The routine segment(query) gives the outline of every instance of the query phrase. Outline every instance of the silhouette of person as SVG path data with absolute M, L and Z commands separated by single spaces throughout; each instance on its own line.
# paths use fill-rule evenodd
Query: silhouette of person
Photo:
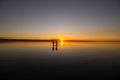
M 54 41 L 52 41 L 52 51 L 54 51 Z
M 55 48 L 57 52 L 58 48 L 58 42 L 56 41 L 52 41 L 52 50 L 53 52 Z M 56 45 L 56 49 L 55 47 Z
M 54 41 L 52 41 L 53 47 L 54 45 Z
M 56 40 L 56 52 L 58 48 L 57 49 L 58 45 L 57 41 Z

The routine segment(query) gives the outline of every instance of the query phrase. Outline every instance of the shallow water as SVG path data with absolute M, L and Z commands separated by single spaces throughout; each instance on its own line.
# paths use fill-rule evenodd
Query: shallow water
M 65 77 L 69 76 L 70 77 L 79 76 L 84 77 L 88 76 L 99 77 L 117 77 L 119 76 L 120 68 L 120 42 L 58 42 L 58 44 L 57 46 L 52 44 L 52 42 L 3 42 L 5 43 L 0 43 L 0 70 L 2 74 L 2 75 L 11 77 L 12 78 L 18 77 L 21 76 L 32 76 L 36 77 L 41 76 L 39 77 L 47 76 L 51 77 L 51 75 L 55 77 L 61 76 Z

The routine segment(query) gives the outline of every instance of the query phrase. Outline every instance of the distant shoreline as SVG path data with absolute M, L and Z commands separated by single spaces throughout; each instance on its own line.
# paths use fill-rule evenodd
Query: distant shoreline
M 60 40 L 56 39 L 46 40 L 32 39 L 0 39 L 0 42 L 49 42 L 56 41 L 60 42 Z M 105 41 L 101 40 L 62 40 L 65 42 L 120 42 L 119 40 L 103 40 Z

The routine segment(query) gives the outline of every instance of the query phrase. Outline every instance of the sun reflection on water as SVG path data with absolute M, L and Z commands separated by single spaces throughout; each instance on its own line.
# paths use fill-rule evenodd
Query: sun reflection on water
M 60 41 L 60 45 L 63 46 L 64 44 L 63 40 L 65 39 L 61 38 Z
M 62 41 L 60 43 L 62 47 L 64 44 L 64 42 Z

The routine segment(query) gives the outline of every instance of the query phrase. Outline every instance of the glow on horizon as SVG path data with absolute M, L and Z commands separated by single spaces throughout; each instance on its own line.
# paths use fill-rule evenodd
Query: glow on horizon
M 61 46 L 65 45 L 64 44 L 63 40 L 61 40 L 60 43 Z
M 104 36 L 86 36 L 88 35 L 84 36 L 79 37 L 78 35 L 78 37 L 76 36 L 77 37 L 70 35 L 72 36 L 68 35 L 70 36 L 65 36 L 63 37 L 55 35 L 57 36 L 54 35 L 52 36 L 53 35 L 49 36 L 41 36 L 37 35 L 39 36 L 6 36 L 8 37 L 4 36 L 0 36 L 0 38 L 3 38 L 7 39 L 5 38 L 10 39 L 36 39 L 40 40 L 38 39 L 42 40 L 46 40 L 57 39 L 61 41 L 68 40 L 97 40 L 95 41 L 99 40 L 97 41 L 101 40 L 105 41 L 103 40 L 115 40 L 120 41 L 120 37 L 116 36 L 106 36 L 108 35 Z
M 11 0 L 13 1 L 7 0 L 3 0 L 4 1 L 1 1 L 0 11 L 3 13 L 0 13 L 0 38 L 25 39 L 42 39 L 46 40 L 55 39 L 59 39 L 59 41 L 62 37 L 64 40 L 120 40 L 120 7 L 118 3 L 118 0 L 109 0 L 111 1 L 105 0 L 93 0 L 95 1 L 87 0 L 70 0 L 72 1 L 64 0 L 29 0 L 23 0 L 18 2 L 17 0 Z
M 62 41 L 63 41 L 63 38 L 59 39 Z

